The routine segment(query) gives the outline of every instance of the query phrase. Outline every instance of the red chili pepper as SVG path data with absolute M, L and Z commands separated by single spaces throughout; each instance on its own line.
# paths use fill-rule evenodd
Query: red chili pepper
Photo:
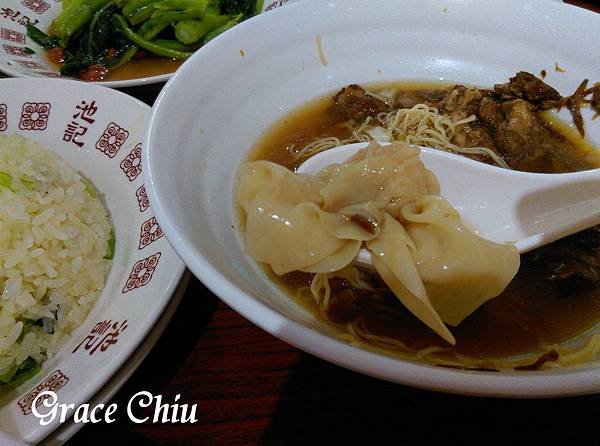
M 115 48 L 109 48 L 107 51 L 106 57 L 108 60 L 112 60 L 117 58 L 118 56 L 118 50 Z
M 54 63 L 59 64 L 65 61 L 65 51 L 63 48 L 59 47 L 54 47 L 48 51 L 48 56 L 50 60 Z
M 96 81 L 100 81 L 104 78 L 108 71 L 108 68 L 98 65 L 90 65 L 87 70 L 80 72 L 79 76 L 82 80 L 95 82 Z

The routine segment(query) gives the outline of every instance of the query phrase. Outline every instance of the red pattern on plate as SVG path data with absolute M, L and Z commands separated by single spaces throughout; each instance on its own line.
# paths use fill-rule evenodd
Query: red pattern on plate
M 0 104 L 0 131 L 2 131 L 6 130 L 7 126 L 7 108 L 6 104 Z
M 24 130 L 36 130 L 41 131 L 46 129 L 49 118 L 49 113 L 51 108 L 51 104 L 46 102 L 27 102 L 23 104 L 19 125 L 19 129 Z
M 130 275 L 121 293 L 126 293 L 137 288 L 144 286 L 149 283 L 157 267 L 161 253 L 159 252 L 135 263 L 132 268 Z
M 150 206 L 144 184 L 136 190 L 136 195 L 140 212 L 144 212 Z
M 94 354 L 99 348 L 101 352 L 105 351 L 111 346 L 117 343 L 119 335 L 128 328 L 127 320 L 114 322 L 111 320 L 103 320 L 95 324 L 95 325 L 90 332 L 72 352 L 73 354 L 83 345 L 85 350 L 88 351 L 90 356 Z
M 147 246 L 159 238 L 163 236 L 163 232 L 154 216 L 144 222 L 141 226 L 139 248 L 140 250 Z
M 51 391 L 55 392 L 66 385 L 69 379 L 64 373 L 59 370 L 54 370 L 48 377 L 20 399 L 17 403 L 24 416 L 31 414 L 33 402 L 40 393 L 44 391 Z M 49 396 L 39 397 L 36 403 L 36 407 L 39 407 Z
M 106 154 L 109 158 L 114 158 L 117 153 L 129 136 L 129 131 L 121 127 L 112 121 L 107 127 L 99 139 L 96 143 L 95 147 Z
M 45 76 L 46 77 L 59 78 L 63 77 L 58 73 L 46 71 L 38 71 L 38 74 Z
M 139 142 L 135 147 L 120 164 L 121 168 L 126 175 L 130 181 L 134 181 L 138 177 L 142 170 L 141 159 L 142 150 L 141 147 L 143 146 Z
M 32 25 L 37 25 L 40 21 L 37 19 L 32 19 L 23 14 L 19 11 L 14 10 L 10 8 L 5 7 L 0 9 L 0 17 L 5 18 L 18 24 L 23 26 Z
M 46 67 L 34 61 L 20 60 L 14 60 L 12 61 L 26 68 L 33 69 L 45 69 Z
M 2 46 L 6 53 L 13 56 L 27 57 L 30 58 L 31 56 L 24 47 L 18 47 L 10 45 L 4 44 Z
M 42 14 L 47 10 L 49 9 L 51 5 L 43 0 L 24 0 L 20 3 L 24 6 L 38 14 Z
M 5 28 L 1 28 L 0 31 L 0 37 L 1 39 L 22 44 L 26 44 L 26 39 L 25 34 Z

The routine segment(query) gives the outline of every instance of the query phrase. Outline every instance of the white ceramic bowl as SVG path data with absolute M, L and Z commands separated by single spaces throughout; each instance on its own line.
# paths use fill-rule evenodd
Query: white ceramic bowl
M 351 346 L 335 339 L 332 330 L 295 304 L 262 274 L 253 260 L 245 256 L 236 223 L 233 186 L 236 170 L 255 141 L 268 126 L 289 111 L 311 99 L 349 84 L 391 80 L 443 80 L 486 86 L 505 81 L 517 71 L 548 72 L 547 81 L 566 94 L 574 90 L 582 79 L 600 74 L 600 41 L 595 34 L 600 24 L 600 15 L 546 0 L 505 2 L 470 0 L 455 1 L 335 0 L 300 2 L 250 20 L 207 45 L 182 66 L 164 88 L 153 109 L 146 132 L 147 151 L 144 160 L 144 172 L 152 206 L 171 243 L 194 274 L 234 309 L 272 334 L 304 350 L 342 366 L 391 381 L 431 389 L 475 395 L 528 397 L 579 394 L 600 391 L 600 361 L 574 368 L 534 372 L 493 373 L 450 370 L 391 358 Z M 600 120 L 587 125 L 592 137 L 600 141 Z M 554 72 L 555 61 L 568 70 L 564 73 Z M 320 36 L 324 59 L 319 56 L 316 36 Z
M 0 134 L 15 134 L 27 137 L 58 153 L 74 168 L 90 179 L 103 196 L 112 219 L 116 235 L 116 249 L 111 270 L 102 294 L 83 325 L 78 328 L 59 352 L 44 363 L 41 372 L 30 380 L 6 394 L 0 395 L 0 430 L 27 442 L 36 443 L 58 426 L 58 419 L 44 427 L 32 413 L 32 401 L 39 392 L 46 390 L 56 391 L 59 403 L 80 404 L 89 400 L 126 362 L 150 330 L 168 302 L 184 270 L 184 266 L 159 230 L 145 192 L 140 164 L 142 138 L 149 107 L 137 100 L 115 90 L 75 81 L 40 79 L 1 79 L 0 84 Z M 81 136 L 74 143 L 69 136 L 70 124 Z M 87 121 L 78 115 L 84 102 L 88 105 Z

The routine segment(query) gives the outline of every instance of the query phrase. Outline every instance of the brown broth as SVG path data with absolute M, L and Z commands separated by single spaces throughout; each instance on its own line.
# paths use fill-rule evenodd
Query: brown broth
M 152 56 L 139 59 L 132 59 L 120 67 L 109 71 L 101 81 L 114 81 L 129 80 L 162 75 L 175 72 L 184 61 L 160 57 L 153 57 Z M 46 56 L 45 60 L 59 71 L 60 65 L 53 62 Z
M 554 288 L 527 264 L 523 263 L 519 272 L 505 291 L 479 308 L 457 327 L 449 327 L 456 339 L 455 352 L 475 358 L 500 358 L 539 351 L 540 344 L 560 344 L 583 334 L 600 322 L 600 290 L 594 289 L 578 296 L 565 299 L 559 297 Z M 399 339 L 412 349 L 417 350 L 432 346 L 449 347 L 443 340 L 398 304 L 388 304 L 390 311 L 382 314 L 376 301 L 366 300 L 360 305 L 365 324 L 371 333 Z M 278 276 L 265 267 L 267 276 L 285 290 L 290 297 L 317 317 L 324 318 L 319 307 L 312 298 L 297 295 L 296 290 L 310 284 L 310 274 L 292 273 L 282 276 Z M 336 314 L 329 314 L 329 319 L 336 318 Z
M 600 286 L 575 297 L 561 299 L 549 282 L 523 258 L 520 270 L 509 286 L 502 294 L 483 305 L 457 327 L 450 327 L 457 340 L 455 352 L 475 358 L 500 358 L 539 351 L 540 344 L 561 343 L 574 338 L 593 328 L 600 320 Z M 269 160 L 293 169 L 296 162 L 291 152 L 311 142 L 317 137 L 330 136 L 345 138 L 351 133 L 341 124 L 346 120 L 333 107 L 330 94 L 311 102 L 286 115 L 267 130 L 250 152 L 248 160 Z M 396 301 L 389 305 L 391 311 L 384 314 L 378 309 L 380 304 L 366 299 L 361 308 L 363 319 L 370 332 L 398 339 L 415 350 L 434 345 L 449 347 L 439 337 L 408 312 Z M 565 149 L 559 155 L 568 159 L 569 165 L 584 169 L 594 168 L 600 165 L 597 154 L 589 143 L 573 135 L 567 127 L 554 121 L 548 125 L 564 139 Z M 266 274 L 300 304 L 318 317 L 323 318 L 320 308 L 312 299 L 299 296 L 296 292 L 300 287 L 310 284 L 310 274 L 294 273 L 279 277 L 265 268 Z M 370 87 L 371 92 L 383 88 L 399 88 L 412 91 L 424 97 L 431 93 L 431 88 L 446 89 L 447 84 L 400 83 Z
M 184 62 L 181 60 L 177 60 L 158 57 L 149 57 L 141 59 L 135 59 L 128 62 L 116 69 L 109 71 L 104 80 L 105 81 L 115 81 L 136 79 L 140 78 L 157 76 L 174 72 Z

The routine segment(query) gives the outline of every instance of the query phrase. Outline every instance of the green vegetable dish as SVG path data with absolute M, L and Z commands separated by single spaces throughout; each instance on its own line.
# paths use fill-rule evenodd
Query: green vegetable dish
M 131 61 L 147 58 L 163 58 L 179 61 L 187 59 L 193 52 L 218 35 L 244 20 L 260 12 L 263 5 L 263 0 L 62 0 L 63 11 L 51 24 L 46 33 L 32 25 L 27 26 L 28 36 L 46 50 L 51 61 L 60 65 L 61 75 L 78 77 L 84 80 L 97 81 L 105 79 L 110 73 Z

